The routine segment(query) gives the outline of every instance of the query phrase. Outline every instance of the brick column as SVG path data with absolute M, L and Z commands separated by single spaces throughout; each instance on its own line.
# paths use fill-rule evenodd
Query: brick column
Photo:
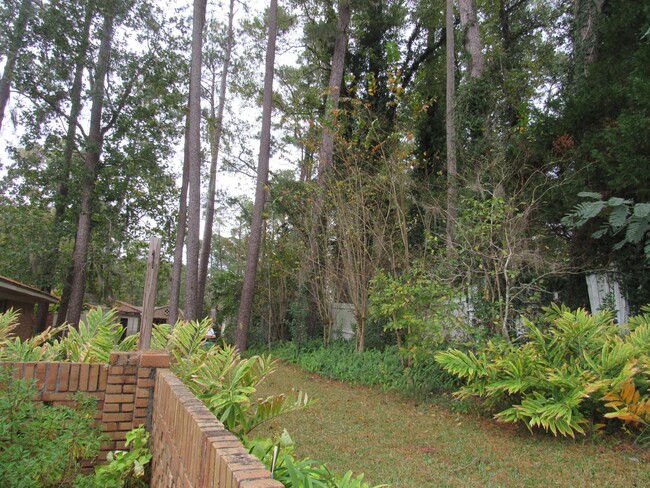
M 108 452 L 118 449 L 125 449 L 126 433 L 143 424 L 149 429 L 151 422 L 151 414 L 156 368 L 169 366 L 169 357 L 166 352 L 156 351 L 142 351 L 138 352 L 112 352 L 109 361 L 106 389 L 101 416 L 104 432 L 109 436 L 109 442 L 103 447 L 99 457 L 100 461 L 105 460 Z
M 168 368 L 170 364 L 169 354 L 164 351 L 146 350 L 139 353 L 139 367 L 137 376 L 135 406 L 133 414 L 133 427 L 137 427 L 144 424 L 146 429 L 150 431 L 151 427 L 156 369 L 161 368 Z
M 133 429 L 133 416 L 135 405 L 135 398 L 139 358 L 137 353 L 114 352 L 110 354 L 106 390 L 101 419 L 104 429 L 110 440 L 108 444 L 102 448 L 100 459 L 103 460 L 108 451 L 125 448 L 126 433 Z

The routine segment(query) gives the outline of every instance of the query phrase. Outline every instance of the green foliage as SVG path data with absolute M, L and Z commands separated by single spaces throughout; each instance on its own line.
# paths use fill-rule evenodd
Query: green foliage
M 136 344 L 137 336 L 128 337 L 120 344 L 123 328 L 117 320 L 115 311 L 104 311 L 98 307 L 88 312 L 85 322 L 80 322 L 78 330 L 69 324 L 56 328 L 50 328 L 38 335 L 23 341 L 16 337 L 11 337 L 11 331 L 17 320 L 15 313 L 9 312 L 0 315 L 0 360 L 7 361 L 59 361 L 107 363 L 111 352 L 117 350 L 132 350 Z
M 101 428 L 95 424 L 96 399 L 78 394 L 73 396 L 73 406 L 50 406 L 34 401 L 37 390 L 34 382 L 21 379 L 14 379 L 10 370 L 4 366 L 0 371 L 0 485 L 9 488 L 15 488 L 69 486 L 80 471 L 80 460 L 95 457 L 99 451 L 101 439 Z
M 277 440 L 267 439 L 257 439 L 247 442 L 247 446 L 252 454 L 259 458 L 273 474 L 274 479 L 282 482 L 286 488 L 303 488 L 312 487 L 335 488 L 371 488 L 370 484 L 363 481 L 364 475 L 360 474 L 355 477 L 351 471 L 346 472 L 343 476 L 337 477 L 326 466 L 312 459 L 297 460 L 294 455 L 295 444 L 285 429 L 283 433 Z M 373 488 L 387 487 L 389 485 L 377 485 Z
M 126 446 L 131 448 L 127 451 L 117 451 L 109 453 L 107 458 L 109 464 L 96 467 L 93 475 L 78 477 L 75 481 L 75 488 L 135 488 L 148 486 L 145 477 L 145 466 L 151 461 L 152 455 L 147 446 L 150 434 L 141 426 L 132 430 L 126 434 Z
M 261 424 L 290 411 L 306 407 L 309 403 L 307 396 L 300 393 L 292 395 L 275 395 L 262 399 L 253 399 L 256 388 L 275 368 L 270 356 L 254 356 L 243 360 L 235 348 L 227 345 L 206 347 L 205 334 L 211 325 L 210 319 L 199 322 L 180 322 L 174 327 L 166 345 L 173 359 L 172 369 L 179 377 L 206 405 L 230 431 L 242 438 Z
M 405 395 L 420 398 L 425 397 L 436 391 L 446 391 L 455 387 L 455 379 L 431 358 L 421 358 L 408 367 L 404 364 L 402 354 L 397 346 L 390 346 L 381 351 L 374 349 L 368 349 L 356 354 L 353 344 L 347 341 L 336 341 L 326 347 L 319 343 L 317 347 L 304 347 L 299 349 L 292 343 L 282 343 L 274 347 L 273 353 L 277 356 L 295 363 L 307 370 L 331 378 L 368 386 L 380 386 L 384 391 L 393 390 Z
M 86 322 L 79 322 L 78 330 L 71 326 L 67 327 L 66 334 L 59 344 L 60 349 L 66 360 L 74 362 L 85 362 L 108 363 L 111 351 L 116 349 L 122 335 L 123 328 L 116 318 L 116 312 L 112 310 L 105 312 L 99 307 L 89 310 L 86 316 Z
M 377 273 L 371 283 L 370 300 L 370 317 L 385 324 L 383 329 L 392 331 L 396 334 L 402 355 L 407 359 L 409 366 L 429 355 L 430 351 L 436 349 L 442 340 L 445 329 L 453 327 L 456 323 L 453 312 L 456 307 L 452 300 L 452 290 L 423 270 L 415 268 L 396 278 L 382 271 Z
M 0 349 L 4 348 L 11 341 L 12 332 L 18 324 L 19 313 L 10 308 L 10 309 L 0 315 Z
M 650 350 L 649 314 L 631 319 L 627 326 L 631 332 L 624 335 L 621 328 L 613 322 L 611 312 L 605 311 L 592 315 L 581 309 L 572 311 L 565 307 L 554 306 L 547 309 L 541 325 L 536 325 L 529 321 L 524 321 L 528 333 L 527 342 L 515 345 L 489 340 L 477 353 L 452 349 L 437 354 L 436 359 L 445 369 L 463 380 L 465 384 L 456 394 L 462 398 L 476 396 L 484 399 L 491 405 L 508 406 L 496 414 L 497 419 L 507 422 L 523 421 L 529 429 L 542 428 L 555 434 L 573 437 L 576 432 L 583 434 L 588 426 L 616 416 L 607 414 L 610 409 L 622 405 L 612 403 L 611 395 L 629 382 L 641 391 L 639 398 L 648 394 L 648 378 L 641 365 L 647 364 Z
M 650 203 L 635 203 L 631 200 L 615 197 L 604 200 L 599 193 L 581 192 L 577 196 L 592 199 L 577 204 L 572 211 L 562 219 L 562 224 L 570 228 L 580 228 L 592 219 L 599 217 L 607 217 L 605 221 L 598 230 L 592 233 L 592 237 L 597 239 L 607 235 L 617 235 L 622 233 L 625 237 L 614 245 L 614 250 L 619 250 L 626 244 L 638 244 L 645 240 L 644 251 L 646 260 L 650 262 L 650 239 L 646 237 L 650 227 Z

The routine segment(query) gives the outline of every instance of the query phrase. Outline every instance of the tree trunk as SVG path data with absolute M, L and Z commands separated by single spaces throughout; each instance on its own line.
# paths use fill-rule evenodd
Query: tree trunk
M 9 48 L 7 54 L 2 78 L 0 80 L 0 129 L 1 129 L 5 111 L 10 95 L 11 85 L 13 78 L 18 54 L 23 45 L 27 24 L 32 13 L 32 0 L 23 0 L 20 6 L 17 19 L 14 26 L 14 30 L 11 37 Z
M 455 76 L 454 29 L 453 0 L 447 0 L 446 5 L 446 138 L 447 160 L 447 212 L 446 233 L 447 255 L 451 257 L 455 256 L 455 224 L 457 217 L 457 201 L 458 197 L 457 176 L 456 139 L 454 118 Z
M 321 299 L 325 295 L 318 289 L 327 285 L 322 275 L 321 259 L 326 251 L 323 247 L 322 241 L 323 227 L 322 219 L 326 185 L 327 181 L 326 176 L 333 164 L 334 139 L 336 115 L 338 110 L 348 42 L 348 32 L 351 15 L 350 0 L 339 0 L 337 31 L 334 48 L 331 60 L 331 67 L 319 157 L 319 162 L 317 178 L 317 191 L 311 216 L 312 220 L 309 226 L 309 238 L 310 259 L 304 261 L 303 267 L 311 266 L 310 292 L 310 301 Z M 328 341 L 327 325 L 328 321 L 326 315 L 321 312 L 321 318 L 326 328 L 323 338 Z M 328 308 L 328 304 L 318 304 L 317 309 L 323 312 Z M 303 277 L 307 275 L 306 269 L 299 274 Z M 316 277 L 316 273 L 322 276 Z
M 484 59 L 481 47 L 480 31 L 477 16 L 476 8 L 474 0 L 459 0 L 460 20 L 460 24 L 465 36 L 465 47 L 470 57 L 469 67 L 470 78 L 476 78 L 482 75 L 484 67 Z
M 201 208 L 200 194 L 201 146 L 200 136 L 201 114 L 201 79 L 203 32 L 207 0 L 194 0 L 192 49 L 190 77 L 188 146 L 189 150 L 189 184 L 187 214 L 187 250 L 185 296 L 185 320 L 196 320 L 200 316 L 202 305 L 199 301 L 198 292 L 198 268 Z
M 334 134 L 334 125 L 339 104 L 341 86 L 343 77 L 348 40 L 348 29 L 351 16 L 350 4 L 349 0 L 339 0 L 339 7 L 337 32 L 332 59 L 332 63 L 329 81 L 325 118 L 319 157 L 318 185 L 322 188 L 325 182 L 325 176 L 328 169 L 332 166 L 333 160 Z
M 199 303 L 204 303 L 207 278 L 213 231 L 216 184 L 216 175 L 218 158 L 223 126 L 223 115 L 226 97 L 228 74 L 234 35 L 233 30 L 234 8 L 234 0 L 230 0 L 227 43 L 225 52 L 220 84 L 218 111 L 215 115 L 214 104 L 212 104 L 212 116 L 215 122 L 215 126 L 210 138 L 211 148 L 211 159 L 208 194 L 207 198 L 203 238 L 200 257 L 199 270 L 199 286 L 198 291 Z
M 58 240 L 53 244 L 52 255 L 48 258 L 50 271 L 50 275 L 45 286 L 47 292 L 51 292 L 53 283 L 53 271 L 56 267 L 59 260 L 59 249 L 62 236 L 63 224 L 66 208 L 68 207 L 69 181 L 73 157 L 76 146 L 76 135 L 82 103 L 83 79 L 90 36 L 90 30 L 94 13 L 92 5 L 88 4 L 86 8 L 83 34 L 75 62 L 75 72 L 70 93 L 70 112 L 67 123 L 67 130 L 63 153 L 63 165 L 60 180 L 57 186 L 57 199 L 55 206 L 54 230 Z M 65 321 L 72 288 L 70 284 L 73 270 L 71 268 L 66 277 L 62 293 L 56 325 L 60 325 Z M 39 327 L 43 325 L 39 323 Z
M 105 80 L 109 69 L 113 29 L 114 13 L 109 10 L 105 14 L 102 29 L 101 40 L 92 91 L 92 101 L 89 132 L 87 140 L 87 149 L 85 154 L 84 175 L 82 186 L 82 192 L 73 259 L 72 286 L 67 314 L 67 321 L 73 325 L 78 326 L 82 310 L 85 287 L 87 259 L 90 240 L 92 213 L 92 203 L 98 166 L 102 149 L 103 137 L 101 127 L 104 98 Z
M 263 214 L 266 198 L 270 152 L 271 119 L 273 100 L 273 84 L 275 49 L 277 29 L 277 0 L 271 0 L 269 15 L 268 39 L 266 55 L 262 125 L 257 175 L 256 191 L 244 278 L 236 331 L 236 347 L 241 351 L 246 351 L 248 340 L 248 331 L 251 317 L 255 282 L 257 271 L 263 224 Z
M 179 315 L 182 268 L 183 250 L 186 232 L 187 220 L 187 199 L 189 176 L 189 148 L 188 143 L 189 115 L 186 121 L 183 167 L 178 217 L 177 230 L 174 253 L 174 258 L 171 281 L 170 300 L 168 323 L 173 325 L 178 321 Z

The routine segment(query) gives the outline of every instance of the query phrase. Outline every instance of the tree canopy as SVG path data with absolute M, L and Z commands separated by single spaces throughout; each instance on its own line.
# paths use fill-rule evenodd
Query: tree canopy
M 164 239 L 163 268 L 174 280 L 162 279 L 159 299 L 200 318 L 214 312 L 224 326 L 247 322 L 249 342 L 312 336 L 328 341 L 334 337 L 335 303 L 352 304 L 357 350 L 385 332 L 401 343 L 410 318 L 372 314 L 376 309 L 429 311 L 427 301 L 453 307 L 474 332 L 515 337 L 519 317 L 558 299 L 570 305 L 587 305 L 585 273 L 615 273 L 635 311 L 650 300 L 648 262 L 643 258 L 648 229 L 639 229 L 626 246 L 617 246 L 618 215 L 630 219 L 650 202 L 647 171 L 650 154 L 650 6 L 630 0 L 458 0 L 321 0 L 292 0 L 263 6 L 247 1 L 216 5 L 200 0 L 160 5 L 149 0 L 32 2 L 12 0 L 0 5 L 0 123 L 9 150 L 3 155 L 0 188 L 0 273 L 57 294 L 78 310 L 80 297 L 108 304 L 115 300 L 139 302 L 148 237 L 154 233 Z M 580 192 L 590 192 L 602 212 L 583 208 L 581 227 L 562 219 L 581 203 Z M 385 283 L 419 287 L 406 304 L 390 303 Z M 261 133 L 268 139 L 269 175 L 257 174 Z M 275 61 L 264 69 L 270 20 L 275 19 Z M 243 287 L 249 311 L 237 310 Z M 251 238 L 260 251 L 245 256 Z

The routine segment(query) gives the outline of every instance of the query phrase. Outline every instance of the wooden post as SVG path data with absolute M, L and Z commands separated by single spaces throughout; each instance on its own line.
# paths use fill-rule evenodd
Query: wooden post
M 144 350 L 150 348 L 155 302 L 157 287 L 158 273 L 160 261 L 161 239 L 157 237 L 151 237 L 149 251 L 147 262 L 147 268 L 140 328 L 140 336 L 139 349 Z

